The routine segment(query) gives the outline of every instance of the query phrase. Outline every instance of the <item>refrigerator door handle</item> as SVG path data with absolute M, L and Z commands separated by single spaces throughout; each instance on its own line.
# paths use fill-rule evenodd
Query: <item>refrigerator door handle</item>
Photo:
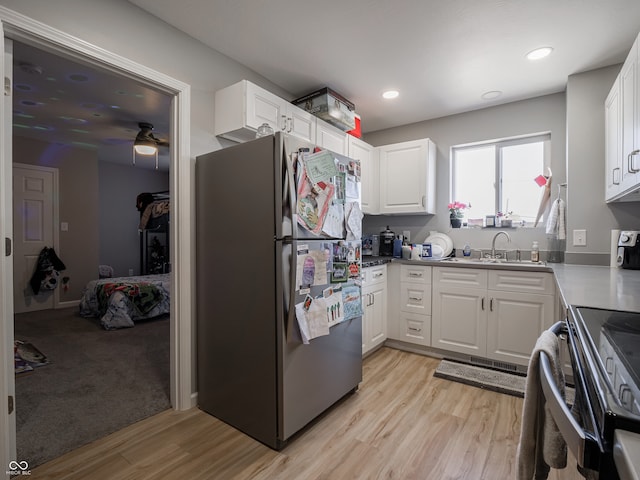
M 293 165 L 291 157 L 285 149 L 283 149 L 282 154 L 283 156 L 282 163 L 284 171 L 283 174 L 284 179 L 283 184 L 283 226 L 282 235 L 283 237 L 292 236 L 297 229 L 296 199 L 295 180 Z M 288 232 L 285 224 L 290 222 L 289 228 Z M 287 209 L 289 213 L 289 217 L 286 216 Z
M 293 339 L 293 333 L 295 330 L 295 287 L 297 271 L 296 270 L 297 266 L 296 257 L 294 253 L 294 244 L 290 243 L 283 243 L 283 266 L 286 272 L 288 269 L 289 276 L 283 274 L 284 284 L 284 300 L 286 311 L 286 331 L 285 331 L 287 342 L 291 342 Z M 289 260 L 285 259 L 288 255 Z

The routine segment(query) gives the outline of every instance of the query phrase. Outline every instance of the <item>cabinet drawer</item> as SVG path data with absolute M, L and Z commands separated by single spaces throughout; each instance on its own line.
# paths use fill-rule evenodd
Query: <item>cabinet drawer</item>
M 487 284 L 487 270 L 467 268 L 443 267 L 436 267 L 434 270 L 434 276 L 433 280 L 435 285 L 443 285 L 462 287 L 486 288 Z
M 401 282 L 409 282 L 425 284 L 431 284 L 431 273 L 432 267 L 428 266 L 401 264 Z
M 411 313 L 416 313 L 426 315 L 431 315 L 431 285 L 422 285 L 415 283 L 405 282 L 401 282 L 401 311 Z
M 377 266 L 365 268 L 362 271 L 362 287 L 385 283 L 386 283 L 387 279 L 387 268 L 386 264 L 381 266 Z
M 400 340 L 411 343 L 428 346 L 431 346 L 431 317 L 429 316 L 403 312 L 400 316 Z
M 555 294 L 555 286 L 552 274 L 543 272 L 530 272 L 503 270 L 489 270 L 489 289 L 496 290 L 543 294 Z

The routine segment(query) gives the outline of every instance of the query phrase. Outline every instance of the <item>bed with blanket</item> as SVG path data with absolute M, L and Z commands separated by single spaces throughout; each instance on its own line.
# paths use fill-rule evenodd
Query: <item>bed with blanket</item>
M 170 313 L 170 290 L 171 274 L 154 275 L 108 278 L 90 281 L 85 288 L 80 304 L 80 315 L 84 317 L 97 317 L 105 329 L 109 330 L 127 327 L 133 327 L 136 321 Z

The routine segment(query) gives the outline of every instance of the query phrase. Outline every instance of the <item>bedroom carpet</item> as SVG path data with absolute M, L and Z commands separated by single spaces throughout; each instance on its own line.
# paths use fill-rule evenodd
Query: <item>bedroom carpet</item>
M 19 314 L 15 316 L 15 339 L 30 342 L 48 358 L 50 364 L 38 367 L 32 371 L 16 375 L 16 406 L 17 452 L 19 461 L 27 461 L 32 468 L 135 422 L 170 408 L 169 375 L 169 350 L 170 328 L 168 315 L 137 323 L 135 327 L 111 331 L 103 330 L 98 320 L 79 317 L 77 306 L 70 308 Z

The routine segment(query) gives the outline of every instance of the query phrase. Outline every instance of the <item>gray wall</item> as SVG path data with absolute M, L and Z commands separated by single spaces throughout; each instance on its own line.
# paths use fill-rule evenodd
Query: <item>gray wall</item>
M 100 162 L 98 167 L 99 189 L 99 236 L 100 240 L 99 259 L 100 264 L 111 265 L 114 269 L 114 276 L 126 276 L 131 268 L 136 276 L 140 273 L 140 239 L 138 231 L 140 215 L 136 207 L 136 199 L 138 194 L 145 192 L 155 192 L 169 190 L 169 173 L 165 172 L 107 162 Z
M 69 226 L 68 232 L 59 232 L 59 247 L 56 252 L 67 268 L 62 274 L 70 278 L 68 291 L 60 290 L 60 302 L 79 300 L 84 287 L 89 280 L 96 278 L 99 253 L 98 186 L 98 165 L 96 153 L 92 151 L 62 147 L 19 137 L 13 137 L 13 158 L 15 162 L 57 168 L 59 177 L 59 217 L 61 222 L 67 222 Z
M 566 134 L 565 93 L 560 93 L 417 123 L 396 128 L 366 134 L 364 140 L 375 146 L 428 137 L 437 144 L 436 177 L 436 215 L 402 216 L 365 216 L 363 229 L 367 233 L 379 233 L 387 225 L 399 235 L 405 230 L 410 230 L 412 242 L 422 242 L 433 231 L 444 232 L 452 238 L 455 249 L 461 249 L 467 241 L 474 249 L 488 249 L 496 229 L 452 229 L 449 224 L 447 204 L 451 201 L 450 194 L 450 148 L 455 145 L 514 136 L 544 132 L 551 132 L 551 166 L 555 182 L 564 182 L 566 178 L 565 163 Z M 543 227 L 535 229 L 517 229 L 509 231 L 512 238 L 511 249 L 529 250 L 533 240 L 539 241 L 541 250 L 546 250 L 547 240 Z M 507 246 L 501 238 L 499 248 Z
M 605 127 L 604 102 L 622 65 L 617 65 L 570 76 L 567 85 L 567 153 L 568 179 L 567 226 L 569 232 L 566 261 L 574 263 L 591 263 L 607 265 L 610 263 L 611 237 L 611 229 L 640 229 L 640 206 L 637 202 L 606 204 L 604 200 L 605 194 Z M 573 246 L 571 232 L 575 229 L 587 229 L 587 246 Z

